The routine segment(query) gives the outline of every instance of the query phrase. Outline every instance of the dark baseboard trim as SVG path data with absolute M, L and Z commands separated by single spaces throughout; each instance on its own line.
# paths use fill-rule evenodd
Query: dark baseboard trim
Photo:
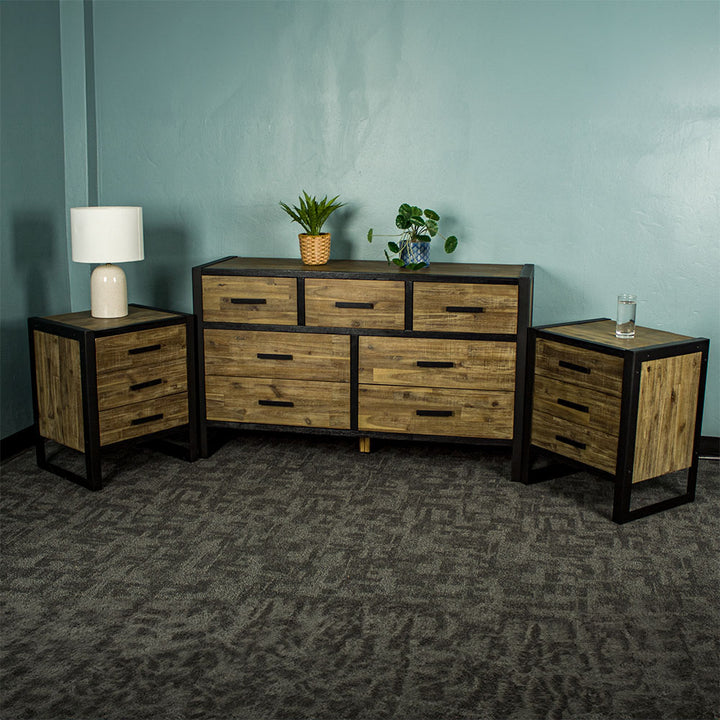
M 0 462 L 4 461 L 11 458 L 34 445 L 34 426 L 30 426 L 0 440 Z M 701 436 L 699 443 L 699 456 L 703 458 L 716 459 L 720 459 L 720 437 L 716 436 Z
M 7 437 L 0 440 L 0 462 L 4 461 L 11 458 L 34 445 L 34 430 L 33 426 L 29 426 Z
M 703 458 L 716 459 L 720 459 L 720 437 L 714 436 L 701 436 L 699 444 L 699 456 Z

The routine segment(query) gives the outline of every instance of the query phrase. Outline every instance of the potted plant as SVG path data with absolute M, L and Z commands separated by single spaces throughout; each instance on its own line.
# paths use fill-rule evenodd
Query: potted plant
M 444 252 L 451 253 L 457 248 L 458 240 L 453 234 L 446 238 L 438 232 L 439 215 L 431 209 L 423 209 L 404 203 L 399 207 L 396 219 L 396 225 L 402 232 L 396 235 L 381 235 L 377 237 L 400 237 L 399 241 L 388 241 L 388 250 L 384 251 L 388 262 L 410 270 L 415 270 L 429 266 L 430 241 L 437 235 L 444 240 Z M 372 227 L 367 234 L 368 242 L 372 242 L 374 236 Z M 389 250 L 396 257 L 391 257 Z
M 337 202 L 339 195 L 329 200 L 326 195 L 320 202 L 314 197 L 310 197 L 307 192 L 303 190 L 303 195 L 299 197 L 299 206 L 290 206 L 281 202 L 280 205 L 294 222 L 299 223 L 306 232 L 298 234 L 302 260 L 305 265 L 321 265 L 328 262 L 330 251 L 330 233 L 322 233 L 322 226 L 333 212 L 345 204 Z

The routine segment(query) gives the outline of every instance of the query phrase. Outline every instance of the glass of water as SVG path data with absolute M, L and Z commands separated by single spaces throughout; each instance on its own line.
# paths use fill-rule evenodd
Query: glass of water
M 635 335 L 635 327 L 637 300 L 637 296 L 632 294 L 620 294 L 617 299 L 617 306 L 616 337 L 621 338 L 633 338 Z

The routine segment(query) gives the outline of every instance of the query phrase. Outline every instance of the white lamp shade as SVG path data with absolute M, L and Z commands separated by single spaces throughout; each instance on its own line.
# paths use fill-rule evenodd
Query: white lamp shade
M 72 261 L 90 263 L 119 263 L 144 260 L 144 243 L 142 213 L 142 207 L 120 207 L 103 206 L 71 208 Z

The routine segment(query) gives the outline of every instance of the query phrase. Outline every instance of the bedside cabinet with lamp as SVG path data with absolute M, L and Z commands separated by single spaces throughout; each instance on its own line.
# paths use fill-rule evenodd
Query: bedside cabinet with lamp
M 46 317 L 33 317 L 28 320 L 31 363 L 35 438 L 38 466 L 97 491 L 102 488 L 101 449 L 131 438 L 150 437 L 171 429 L 182 430 L 187 442 L 186 458 L 193 461 L 197 456 L 195 397 L 194 316 L 127 303 L 125 272 L 113 265 L 100 264 L 93 272 L 91 310 Z M 131 207 L 72 208 L 71 213 L 73 259 L 80 262 L 101 263 L 143 260 L 142 208 Z M 84 453 L 85 476 L 49 461 L 45 448 L 48 440 Z

